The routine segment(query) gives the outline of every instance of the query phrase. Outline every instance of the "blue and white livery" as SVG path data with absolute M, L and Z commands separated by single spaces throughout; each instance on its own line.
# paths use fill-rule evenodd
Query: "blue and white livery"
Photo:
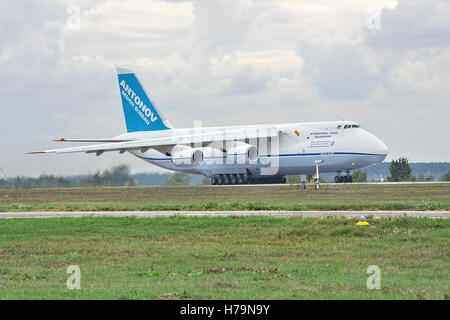
M 134 73 L 129 69 L 117 68 L 118 79 L 127 133 L 109 139 L 58 139 L 63 142 L 98 142 L 102 144 L 33 152 L 29 153 L 69 153 L 80 152 L 101 154 L 108 151 L 128 152 L 137 157 L 165 169 L 200 174 L 211 178 L 212 184 L 277 183 L 285 183 L 285 175 L 304 174 L 314 174 L 318 181 L 319 172 L 338 172 L 334 182 L 352 182 L 350 171 L 382 162 L 387 155 L 388 149 L 382 141 L 372 134 L 366 131 L 353 121 L 336 121 L 278 124 L 197 128 L 174 128 L 163 114 L 151 100 Z

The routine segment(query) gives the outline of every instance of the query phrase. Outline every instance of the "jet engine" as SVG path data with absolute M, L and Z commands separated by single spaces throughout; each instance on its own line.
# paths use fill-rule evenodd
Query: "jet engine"
M 204 158 L 202 150 L 193 148 L 186 146 L 181 145 L 177 145 L 172 149 L 171 156 L 171 162 L 178 166 L 185 167 L 198 166 L 202 164 Z
M 241 164 L 248 163 L 249 161 L 253 162 L 259 159 L 258 151 L 258 147 L 239 141 L 235 141 L 231 148 L 227 148 L 227 163 L 234 163 Z

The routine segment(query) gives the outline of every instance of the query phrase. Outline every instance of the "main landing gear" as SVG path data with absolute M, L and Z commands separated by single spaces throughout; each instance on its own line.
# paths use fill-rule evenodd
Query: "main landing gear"
M 346 171 L 346 175 L 341 175 L 341 172 L 338 172 L 337 176 L 335 176 L 334 181 L 336 183 L 351 183 L 353 180 L 352 175 L 350 175 L 350 171 Z
M 283 176 L 280 176 L 261 178 L 256 179 L 251 177 L 247 174 L 220 174 L 218 175 L 214 175 L 211 181 L 211 185 L 230 185 L 253 184 L 285 184 L 287 179 Z

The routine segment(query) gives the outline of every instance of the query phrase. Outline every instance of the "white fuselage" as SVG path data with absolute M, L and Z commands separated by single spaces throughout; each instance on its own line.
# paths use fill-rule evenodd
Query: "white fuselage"
M 135 156 L 160 167 L 171 170 L 200 174 L 211 177 L 217 174 L 232 174 L 248 172 L 255 177 L 262 176 L 266 174 L 277 175 L 310 174 L 314 173 L 316 169 L 316 160 L 320 161 L 320 172 L 336 172 L 353 170 L 382 162 L 387 155 L 388 149 L 382 141 L 372 134 L 359 127 L 356 123 L 349 121 L 332 121 L 328 122 L 317 122 L 271 125 L 280 131 L 279 138 L 269 140 L 268 146 L 260 140 L 254 141 L 259 151 L 259 157 L 257 161 L 244 163 L 225 161 L 225 157 L 206 157 L 201 165 L 189 167 L 181 167 L 174 164 L 170 156 L 153 149 L 138 151 L 129 151 Z M 201 128 L 176 129 L 146 132 L 136 132 L 124 134 L 116 138 L 136 140 L 158 138 L 169 136 L 179 136 L 198 133 L 207 134 L 213 132 L 218 132 L 232 129 L 267 128 L 267 125 L 255 126 L 219 127 Z M 270 168 L 265 172 L 263 168 Z

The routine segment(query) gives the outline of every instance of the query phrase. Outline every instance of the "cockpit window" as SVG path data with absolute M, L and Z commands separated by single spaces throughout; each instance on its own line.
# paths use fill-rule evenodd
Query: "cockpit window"
M 348 127 L 348 125 L 346 125 L 345 124 L 344 129 L 347 129 Z
M 352 128 L 358 128 L 358 125 L 354 125 L 356 124 L 352 125 Z

